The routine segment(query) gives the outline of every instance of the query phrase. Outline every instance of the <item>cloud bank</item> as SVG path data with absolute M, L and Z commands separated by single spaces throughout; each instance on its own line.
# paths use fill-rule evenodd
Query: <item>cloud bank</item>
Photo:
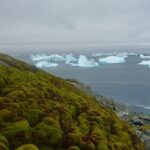
M 103 43 L 104 45 L 113 44 L 120 44 L 124 43 L 129 45 L 132 44 L 150 44 L 150 10 L 149 8 L 150 4 L 150 0 L 125 0 L 127 1 L 119 0 L 93 0 L 95 1 L 79 0 L 75 1 L 71 0 L 20 0 L 0 0 L 0 44 L 21 43 L 57 43 L 61 42 L 70 43 Z

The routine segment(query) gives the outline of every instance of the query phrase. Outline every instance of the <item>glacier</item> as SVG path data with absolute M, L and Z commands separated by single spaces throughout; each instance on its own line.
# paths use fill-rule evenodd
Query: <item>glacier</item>
M 108 64 L 121 63 L 125 63 L 125 57 L 115 56 L 107 56 L 109 57 L 99 58 L 99 62 L 104 64 Z
M 53 67 L 57 67 L 59 65 L 57 63 L 53 63 L 46 61 L 40 61 L 36 63 L 36 67 L 41 68 L 46 68 Z

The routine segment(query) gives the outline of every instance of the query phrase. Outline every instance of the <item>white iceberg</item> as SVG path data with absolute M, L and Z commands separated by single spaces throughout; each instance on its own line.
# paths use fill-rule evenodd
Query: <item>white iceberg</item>
M 46 68 L 53 67 L 57 67 L 59 65 L 57 63 L 53 63 L 46 61 L 40 61 L 36 63 L 36 67 L 41 68 Z
M 66 60 L 66 64 L 71 64 L 71 62 L 75 62 L 79 60 L 72 55 L 74 54 L 67 54 L 65 58 Z
M 65 57 L 61 55 L 57 54 L 45 55 L 47 54 L 38 54 L 36 55 L 32 55 L 30 56 L 33 61 L 44 61 L 42 60 L 46 61 L 50 60 L 55 61 L 65 61 Z
M 125 58 L 124 57 L 114 56 L 110 56 L 103 58 L 99 58 L 99 62 L 104 64 L 108 64 L 121 63 L 125 63 Z
M 61 55 L 57 54 L 51 54 L 50 56 L 50 60 L 57 61 L 65 61 L 65 57 Z
M 137 64 L 142 65 L 148 65 L 146 66 L 150 67 L 150 60 L 146 60 L 148 61 L 142 61 L 139 63 Z
M 94 57 L 107 56 L 117 56 L 127 58 L 129 56 L 136 56 L 139 54 L 132 52 L 120 52 L 122 53 L 114 52 L 103 52 L 99 53 L 92 53 L 93 58 Z
M 140 55 L 139 57 L 143 59 L 149 59 L 150 57 L 150 56 L 141 54 Z
M 99 66 L 99 64 L 93 60 L 88 60 L 86 56 L 84 55 L 80 55 L 78 61 L 77 65 L 76 63 L 69 63 L 73 66 L 76 66 L 88 68 L 91 67 L 95 67 Z
M 99 65 L 98 63 L 93 60 L 88 60 L 86 56 L 82 55 L 79 56 L 78 65 L 81 67 L 95 67 Z
M 30 55 L 30 56 L 33 62 L 34 61 L 38 61 L 45 60 L 49 60 L 50 59 L 48 55 L 44 54 L 38 54 L 36 55 Z

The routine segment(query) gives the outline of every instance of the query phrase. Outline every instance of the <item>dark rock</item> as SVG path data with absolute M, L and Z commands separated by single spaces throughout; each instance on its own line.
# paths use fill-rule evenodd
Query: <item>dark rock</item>
M 131 118 L 133 119 L 131 120 L 134 125 L 142 126 L 144 123 L 142 120 L 137 117 L 133 117 L 135 118 Z

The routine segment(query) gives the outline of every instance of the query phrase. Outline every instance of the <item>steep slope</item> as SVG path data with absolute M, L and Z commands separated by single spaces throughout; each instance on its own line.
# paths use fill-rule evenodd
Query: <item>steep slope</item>
M 67 81 L 47 73 L 34 67 L 12 58 L 4 54 L 0 54 L 0 150 L 16 149 L 19 150 L 35 150 L 39 148 L 41 150 L 63 150 L 67 149 L 72 150 L 119 150 L 144 150 L 144 147 L 135 134 L 132 128 L 126 123 L 119 120 L 115 113 L 99 104 L 93 97 L 81 91 Z

